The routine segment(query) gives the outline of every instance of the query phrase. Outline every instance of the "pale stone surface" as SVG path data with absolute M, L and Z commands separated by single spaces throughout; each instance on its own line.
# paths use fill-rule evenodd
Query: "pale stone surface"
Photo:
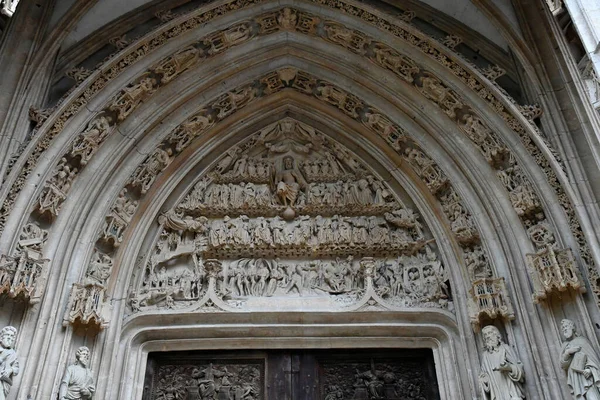
M 546 54 L 522 53 L 529 46 L 496 10 L 515 22 L 507 3 L 469 2 L 449 11 L 516 53 L 514 58 L 496 49 L 510 67 L 472 64 L 459 53 L 478 35 L 454 22 L 438 33 L 411 11 L 393 12 L 376 4 L 347 2 L 232 0 L 173 10 L 168 0 L 150 24 L 119 32 L 101 32 L 65 53 L 38 56 L 23 76 L 34 77 L 19 94 L 35 100 L 10 114 L 32 117 L 31 129 L 16 157 L 11 158 L 0 192 L 0 291 L 10 297 L 0 311 L 0 322 L 17 326 L 20 371 L 9 394 L 14 398 L 141 399 L 147 355 L 152 351 L 290 348 L 432 348 L 441 398 L 537 398 L 568 399 L 570 378 L 560 371 L 558 319 L 570 314 L 580 322 L 591 349 L 596 349 L 599 300 L 597 218 L 575 150 L 553 139 L 567 113 L 570 123 L 584 124 L 550 83 L 574 76 L 552 68 L 542 77 L 532 64 L 564 55 L 559 47 Z M 79 37 L 137 5 L 101 1 L 82 5 L 72 24 L 47 17 Z M 498 85 L 521 70 L 530 104 L 520 105 Z M 529 4 L 515 6 L 535 21 L 549 22 L 529 11 Z M 78 351 L 76 364 L 67 366 L 82 344 L 93 349 Z M 484 347 L 475 332 L 483 326 Z M 49 89 L 57 98 L 42 99 Z M 3 130 L 0 141 L 12 134 Z

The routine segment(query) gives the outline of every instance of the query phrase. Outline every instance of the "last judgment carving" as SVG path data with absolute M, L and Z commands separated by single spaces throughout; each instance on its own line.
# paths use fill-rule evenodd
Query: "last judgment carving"
M 371 295 L 391 307 L 429 307 L 448 308 L 451 301 L 448 273 L 433 249 L 433 241 L 424 230 L 418 214 L 393 196 L 391 189 L 346 149 L 310 127 L 291 119 L 285 119 L 266 128 L 225 153 L 179 204 L 158 218 L 162 230 L 147 262 L 142 280 L 132 293 L 131 304 L 134 311 L 192 306 L 210 299 L 224 307 L 260 309 L 269 307 L 272 298 L 285 298 L 289 307 L 306 306 L 319 308 L 348 307 Z

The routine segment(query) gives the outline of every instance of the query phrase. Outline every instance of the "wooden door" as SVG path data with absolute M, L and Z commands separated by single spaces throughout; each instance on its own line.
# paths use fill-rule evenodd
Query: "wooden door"
M 369 350 L 352 349 L 348 350 L 309 351 L 285 350 L 262 352 L 199 352 L 152 354 L 147 367 L 144 400 L 412 400 L 432 400 L 439 399 L 432 354 L 430 350 Z

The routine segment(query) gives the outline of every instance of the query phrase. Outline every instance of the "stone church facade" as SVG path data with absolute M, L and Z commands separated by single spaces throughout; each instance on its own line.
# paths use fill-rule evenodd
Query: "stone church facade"
M 272 400 L 469 399 L 600 399 L 600 247 L 598 240 L 600 97 L 600 5 L 593 1 L 491 0 L 423 1 L 281 0 L 2 1 L 0 56 L 0 330 L 0 399 Z

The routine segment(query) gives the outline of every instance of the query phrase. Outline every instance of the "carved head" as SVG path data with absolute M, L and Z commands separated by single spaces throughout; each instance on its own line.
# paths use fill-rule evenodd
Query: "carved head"
M 577 330 L 575 324 L 572 320 L 568 319 L 563 319 L 561 322 L 561 331 L 565 340 L 570 340 L 575 337 L 578 336 Z
M 283 164 L 285 169 L 293 169 L 293 158 L 290 156 L 285 156 L 283 160 Z
M 90 359 L 90 349 L 85 346 L 81 346 L 83 347 L 79 347 L 76 353 L 76 359 L 79 363 L 85 367 L 87 367 L 89 363 Z
M 0 343 L 4 348 L 8 349 L 13 348 L 17 333 L 17 329 L 11 326 L 7 326 L 0 330 Z
M 485 346 L 488 351 L 494 351 L 499 347 L 502 342 L 502 338 L 500 332 L 496 327 L 492 325 L 487 325 L 482 330 L 482 334 Z

